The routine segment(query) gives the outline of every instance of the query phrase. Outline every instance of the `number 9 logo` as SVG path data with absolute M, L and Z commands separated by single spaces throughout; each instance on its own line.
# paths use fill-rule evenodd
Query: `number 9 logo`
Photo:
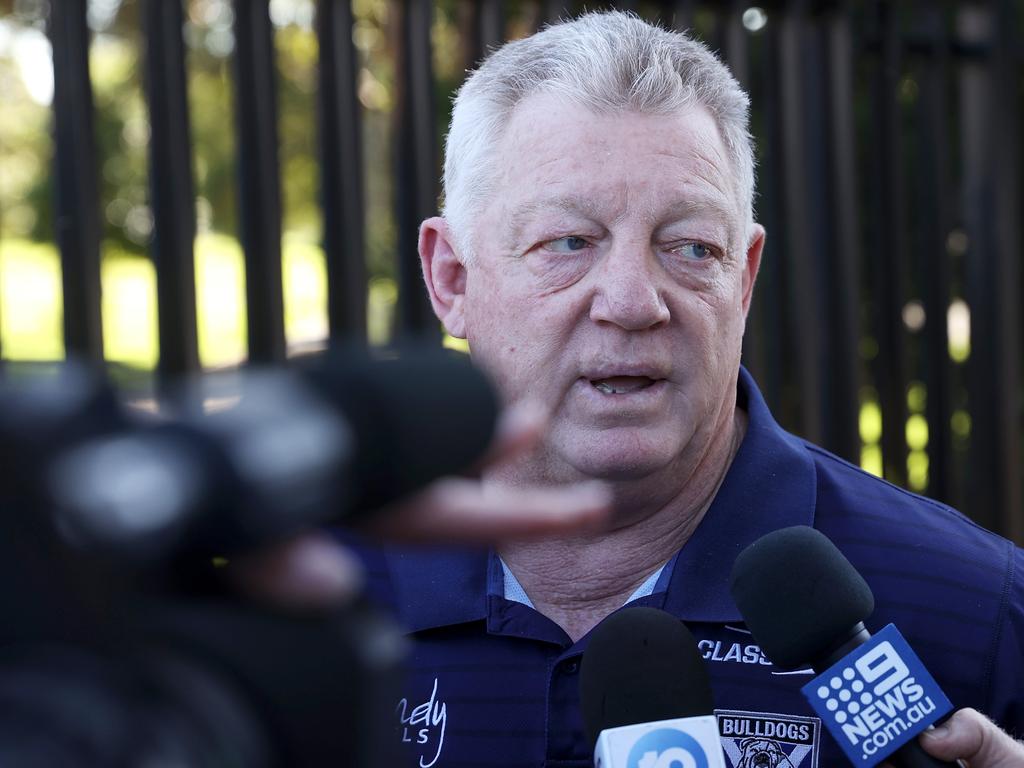
M 855 662 L 856 667 L 867 683 L 873 683 L 884 677 L 882 681 L 874 688 L 874 692 L 878 697 L 898 685 L 905 678 L 909 676 L 910 672 L 908 667 L 890 642 L 884 641 Z
M 688 734 L 678 730 L 662 728 L 648 733 L 638 739 L 630 751 L 627 761 L 627 768 L 708 768 L 707 756 L 697 740 Z

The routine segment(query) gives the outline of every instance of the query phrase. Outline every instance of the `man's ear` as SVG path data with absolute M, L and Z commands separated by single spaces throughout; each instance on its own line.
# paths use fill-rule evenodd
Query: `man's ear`
M 761 260 L 766 234 L 764 227 L 759 224 L 754 224 L 748 241 L 742 279 L 743 283 L 742 305 L 744 320 L 747 315 L 750 307 L 753 291 Z
M 434 311 L 450 335 L 457 338 L 466 338 L 464 310 L 464 299 L 466 287 L 466 269 L 456 253 L 447 221 L 441 217 L 433 217 L 421 223 L 418 247 L 424 278 Z

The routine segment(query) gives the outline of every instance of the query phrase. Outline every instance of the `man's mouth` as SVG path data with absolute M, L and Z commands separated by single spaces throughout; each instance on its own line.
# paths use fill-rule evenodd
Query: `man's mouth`
M 653 385 L 657 381 L 645 376 L 617 376 L 613 377 L 591 380 L 591 385 L 603 394 L 610 395 L 628 394 L 640 391 Z

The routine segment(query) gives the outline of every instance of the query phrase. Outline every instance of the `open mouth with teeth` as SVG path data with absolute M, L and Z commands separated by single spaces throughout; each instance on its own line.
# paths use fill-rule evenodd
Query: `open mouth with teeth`
M 616 376 L 608 378 L 591 380 L 591 385 L 600 392 L 607 395 L 614 395 L 629 394 L 643 390 L 655 384 L 657 380 L 644 376 Z

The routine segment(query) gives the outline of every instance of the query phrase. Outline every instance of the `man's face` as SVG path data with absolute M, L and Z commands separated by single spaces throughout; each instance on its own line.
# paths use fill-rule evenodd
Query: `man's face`
M 515 110 L 496 157 L 497 192 L 471 231 L 476 259 L 466 269 L 460 316 L 474 359 L 495 377 L 507 401 L 538 398 L 553 410 L 551 430 L 529 470 L 534 477 L 562 481 L 591 477 L 610 479 L 640 478 L 658 471 L 697 466 L 713 435 L 731 424 L 743 326 L 763 238 L 759 227 L 750 242 L 745 239 L 726 153 L 714 121 L 702 107 L 669 117 L 628 112 L 600 115 L 544 94 L 525 101 Z

